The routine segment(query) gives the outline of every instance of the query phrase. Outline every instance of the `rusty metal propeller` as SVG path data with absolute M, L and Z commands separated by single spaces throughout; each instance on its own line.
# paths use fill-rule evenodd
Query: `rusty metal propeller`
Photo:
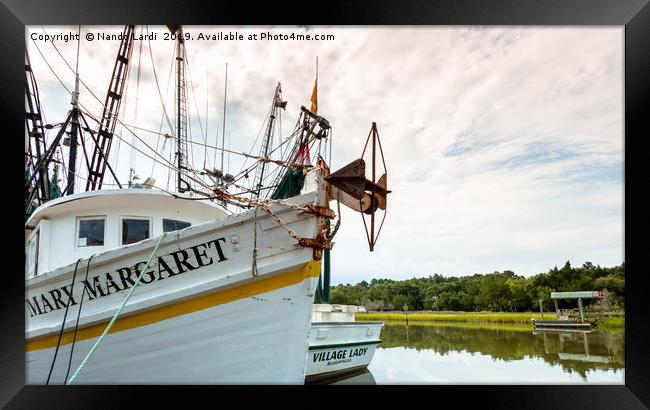
M 391 192 L 387 188 L 387 171 L 384 156 L 375 121 L 373 123 L 360 158 L 348 164 L 325 178 L 330 185 L 330 199 L 335 199 L 354 210 L 361 213 L 370 249 L 373 251 L 386 216 L 387 200 L 387 194 Z M 366 179 L 366 163 L 363 158 L 372 136 L 371 172 L 372 180 Z M 375 214 L 378 209 L 384 210 L 384 216 L 375 235 Z M 384 171 L 377 181 L 377 148 L 378 146 Z M 370 231 L 366 222 L 364 214 L 370 215 Z

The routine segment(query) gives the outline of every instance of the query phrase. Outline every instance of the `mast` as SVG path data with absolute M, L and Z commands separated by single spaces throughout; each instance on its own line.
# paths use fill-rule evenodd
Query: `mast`
M 36 173 L 36 166 L 43 156 L 47 151 L 46 140 L 45 140 L 40 101 L 37 84 L 32 70 L 27 50 L 25 50 L 25 63 L 26 81 L 25 85 L 26 107 L 26 132 L 27 130 L 25 153 L 25 175 L 26 179 L 31 173 Z M 27 196 L 26 199 L 25 210 L 27 214 L 37 198 L 38 200 L 37 206 L 50 199 L 49 190 L 50 179 L 48 167 L 41 167 L 38 173 L 38 179 L 34 181 L 26 192 Z
M 81 143 L 88 175 L 86 190 L 100 189 L 105 171 L 108 168 L 119 187 L 121 186 L 107 159 L 112 139 L 127 71 L 132 35 L 128 34 L 123 40 L 117 59 L 106 101 L 104 105 L 97 139 L 79 107 L 79 57 L 80 43 L 77 44 L 77 55 L 75 73 L 75 87 L 71 97 L 72 108 L 68 113 L 63 123 L 47 125 L 43 128 L 37 89 L 27 55 L 26 68 L 28 78 L 26 92 L 26 114 L 27 128 L 33 131 L 39 129 L 61 127 L 47 150 L 44 137 L 41 132 L 42 141 L 35 146 L 37 153 L 35 159 L 31 149 L 31 140 L 27 146 L 26 167 L 32 167 L 31 173 L 25 183 L 25 191 L 30 193 L 30 198 L 26 201 L 25 212 L 28 216 L 34 199 L 30 187 L 35 183 L 41 192 L 39 205 L 57 196 L 74 194 L 75 189 L 75 179 L 77 175 L 77 165 L 78 147 Z M 56 186 L 60 159 L 54 157 L 56 150 L 61 148 L 61 144 L 69 147 L 67 181 L 65 190 L 61 193 Z M 85 145 L 84 132 L 88 132 L 90 139 L 94 144 L 92 166 Z M 54 163 L 53 177 L 50 182 L 48 172 L 50 163 Z M 133 33 L 133 26 L 126 26 L 124 33 Z M 30 166 L 28 159 L 35 160 Z M 31 120 L 33 127 L 29 126 Z
M 306 166 L 311 162 L 310 155 L 310 146 L 317 140 L 322 140 L 328 138 L 330 134 L 331 128 L 328 121 L 323 117 L 318 115 L 317 80 L 316 78 L 310 100 L 311 102 L 311 109 L 301 106 L 301 113 L 298 120 L 300 124 L 300 128 L 293 145 L 290 149 L 288 155 L 285 159 L 293 165 L 302 166 Z M 298 192 L 296 186 L 302 185 L 304 176 L 301 172 L 296 172 L 293 170 L 285 168 L 278 173 L 272 185 L 277 187 L 271 196 L 274 199 L 284 198 L 292 196 Z
M 224 167 L 224 157 L 225 133 L 226 117 L 227 95 L 227 90 L 228 68 L 228 63 L 226 63 L 225 71 L 224 92 L 223 120 L 222 123 L 222 136 L 221 159 L 221 170 L 222 174 L 225 172 Z
M 79 59 L 80 41 L 77 42 L 77 54 L 75 70 L 75 89 L 71 97 L 71 101 L 72 109 L 70 114 L 71 130 L 69 134 L 69 147 L 70 145 L 68 168 L 67 186 L 64 192 L 64 195 L 70 195 L 74 193 L 75 180 L 76 174 L 76 162 L 78 141 L 78 137 L 80 132 L 80 128 L 79 124 L 80 114 L 78 106 L 79 94 L 79 72 L 78 67 Z M 80 25 L 79 27 L 79 34 L 80 32 Z M 64 146 L 66 142 L 64 139 Z M 83 138 L 81 140 L 83 144 Z
M 328 303 L 329 301 L 331 270 L 331 258 L 330 249 L 324 249 L 324 259 L 322 275 L 319 279 L 317 290 L 317 294 L 321 302 Z M 317 96 L 318 78 L 318 56 L 316 56 L 316 74 L 314 87 L 311 98 L 311 107 L 310 112 L 317 116 L 318 110 L 318 100 Z M 326 223 L 329 233 L 330 221 L 327 218 Z
M 175 80 L 176 96 L 176 149 L 177 185 L 177 191 L 181 193 L 191 190 L 189 183 L 183 177 L 183 171 L 188 170 L 187 155 L 187 118 L 186 107 L 187 101 L 186 94 L 185 71 L 185 45 L 183 35 L 182 26 L 178 25 L 168 25 L 169 30 L 176 36 L 176 76 Z
M 133 39 L 134 25 L 126 25 L 123 31 L 121 43 L 116 59 L 101 116 L 101 121 L 95 142 L 92 159 L 89 166 L 88 179 L 86 185 L 86 191 L 101 189 L 107 165 L 121 102 L 123 95 L 129 68 L 129 62 L 131 58 Z M 119 180 L 115 182 L 119 185 Z
M 269 154 L 270 143 L 272 139 L 274 128 L 274 122 L 279 109 L 286 109 L 287 101 L 282 101 L 281 94 L 281 83 L 278 82 L 275 91 L 271 107 L 269 120 L 267 126 L 266 132 L 262 144 L 260 151 L 260 156 L 266 158 Z M 262 162 L 260 167 L 257 168 L 254 189 L 255 189 L 254 193 L 255 197 L 259 197 L 265 170 L 266 162 Z
M 69 143 L 70 147 L 69 151 L 68 168 L 67 185 L 65 191 L 65 195 L 70 195 L 74 193 L 76 170 L 77 148 L 78 144 L 79 122 L 79 111 L 78 107 L 79 87 L 79 77 L 77 72 L 75 82 L 75 90 L 72 95 L 71 103 L 73 107 L 71 113 L 71 130 L 69 134 Z

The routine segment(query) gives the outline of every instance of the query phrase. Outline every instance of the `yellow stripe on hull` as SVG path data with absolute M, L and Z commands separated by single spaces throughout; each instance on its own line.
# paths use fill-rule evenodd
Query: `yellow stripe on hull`
M 134 314 L 130 316 L 119 318 L 109 333 L 117 332 L 150 324 L 174 317 L 234 301 L 299 283 L 308 278 L 320 276 L 320 262 L 312 261 L 296 270 L 232 288 L 217 291 L 190 299 L 177 302 L 147 311 Z M 26 352 L 56 347 L 59 333 L 26 341 L 25 348 Z M 77 341 L 89 339 L 100 336 L 111 318 L 107 318 L 104 322 L 78 329 L 76 337 Z M 73 329 L 63 333 L 60 345 L 72 343 L 74 333 Z

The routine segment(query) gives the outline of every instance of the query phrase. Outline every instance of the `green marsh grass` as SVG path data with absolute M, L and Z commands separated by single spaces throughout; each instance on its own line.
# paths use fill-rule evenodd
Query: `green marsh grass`
M 625 323 L 625 317 L 605 317 L 602 321 L 597 327 L 602 330 L 620 332 L 624 331 Z
M 408 313 L 408 320 L 413 322 L 424 321 L 447 322 L 464 322 L 487 323 L 531 324 L 531 319 L 542 320 L 541 313 L 524 312 L 520 313 L 500 312 L 419 312 L 417 313 Z M 371 312 L 367 313 L 357 313 L 356 317 L 358 321 L 389 320 L 406 320 L 406 314 L 403 312 Z M 553 313 L 544 313 L 544 320 L 555 320 L 556 318 Z
M 513 325 L 521 329 L 528 329 L 532 327 L 531 319 L 542 320 L 541 313 L 525 312 L 520 313 L 500 312 L 419 312 L 417 313 L 408 313 L 408 320 L 411 325 L 443 324 L 466 327 L 495 327 L 503 326 L 509 328 Z M 383 321 L 389 324 L 406 324 L 406 316 L 405 312 L 369 312 L 369 313 L 356 313 L 356 321 Z M 606 317 L 597 325 L 597 329 L 610 332 L 624 332 L 625 317 Z M 544 320 L 557 320 L 555 313 L 544 313 Z
M 511 323 L 501 323 L 479 322 L 463 322 L 459 321 L 455 322 L 429 321 L 409 321 L 409 326 L 422 327 L 430 326 L 435 327 L 470 329 L 519 331 L 530 332 L 532 328 L 531 324 Z M 384 320 L 384 325 L 399 325 L 406 326 L 406 320 Z

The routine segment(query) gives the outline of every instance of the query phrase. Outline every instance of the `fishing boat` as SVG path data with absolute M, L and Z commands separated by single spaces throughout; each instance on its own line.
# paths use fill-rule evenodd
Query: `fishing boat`
M 307 177 L 315 183 L 305 193 L 280 204 L 269 205 L 267 212 L 256 209 L 236 215 L 227 215 L 218 208 L 148 190 L 111 190 L 80 193 L 54 200 L 39 208 L 27 222 L 28 274 L 26 282 L 26 355 L 28 384 L 63 383 L 81 363 L 102 334 L 139 277 L 139 285 L 114 326 L 88 361 L 79 376 L 79 383 L 126 384 L 151 383 L 302 383 L 311 309 L 314 291 L 320 269 L 312 248 L 299 245 L 286 228 L 305 238 L 317 238 L 324 217 L 304 212 L 307 206 L 317 206 L 324 198 L 319 172 L 315 171 Z M 184 229 L 164 232 L 180 224 L 193 224 Z M 283 227 L 271 217 L 272 213 L 282 219 Z M 128 242 L 151 236 L 133 243 Z
M 279 82 L 274 93 L 264 139 L 259 155 L 242 154 L 256 163 L 245 173 L 255 171 L 255 185 L 242 195 L 236 177 L 218 169 L 197 170 L 187 161 L 187 103 L 182 26 L 168 26 L 176 36 L 176 95 L 175 164 L 168 164 L 176 174 L 176 192 L 157 187 L 152 177 L 140 184 L 130 179 L 128 188 L 106 189 L 101 187 L 107 169 L 119 185 L 108 158 L 117 123 L 138 136 L 117 118 L 131 58 L 134 26 L 125 27 L 108 93 L 94 133 L 88 123 L 79 94 L 80 75 L 77 71 L 71 109 L 55 138 L 47 143 L 34 74 L 26 57 L 25 299 L 26 379 L 29 384 L 79 384 L 226 383 L 303 384 L 305 377 L 313 305 L 324 251 L 330 251 L 341 220 L 328 206 L 334 200 L 368 215 L 373 223 L 368 242 L 373 246 L 380 231 L 374 232 L 375 211 L 386 208 L 386 174 L 375 180 L 376 125 L 371 128 L 373 153 L 372 180 L 366 178 L 363 157 L 331 174 L 321 151 L 312 162 L 309 152 L 317 144 L 324 154 L 332 127 L 316 110 L 316 84 L 312 96 L 312 109 L 301 107 L 297 130 L 283 142 L 287 148 L 285 158 L 273 159 L 270 143 L 277 111 L 286 108 Z M 85 192 L 75 192 L 77 146 L 92 144 L 84 154 L 88 168 Z M 67 183 L 60 187 L 57 173 L 64 146 L 68 147 Z M 270 190 L 264 185 L 265 167 L 278 166 Z
M 314 304 L 312 311 L 312 321 L 309 336 L 309 350 L 305 381 L 307 383 L 318 383 L 327 382 L 364 373 L 371 362 L 378 344 L 381 343 L 380 335 L 384 322 L 356 322 L 356 312 L 365 312 L 364 306 L 330 304 L 324 303 L 322 304 Z

